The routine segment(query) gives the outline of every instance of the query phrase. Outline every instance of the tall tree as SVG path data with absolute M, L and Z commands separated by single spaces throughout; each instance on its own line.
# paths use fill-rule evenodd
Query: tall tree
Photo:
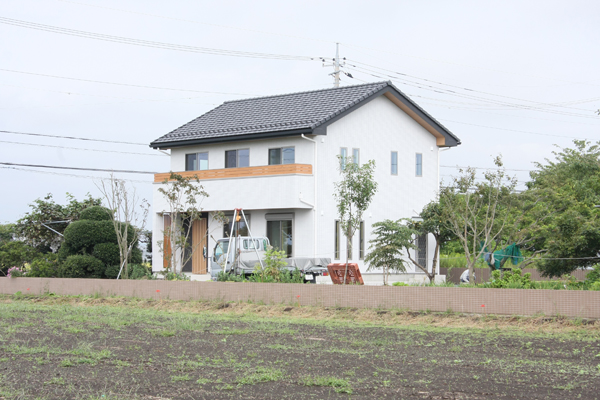
M 57 251 L 62 241 L 62 235 L 69 222 L 78 220 L 81 212 L 88 207 L 101 205 L 102 200 L 99 198 L 94 198 L 89 194 L 81 201 L 76 200 L 71 194 L 67 193 L 66 196 L 69 202 L 65 205 L 57 204 L 54 200 L 52 194 L 48 194 L 42 199 L 37 199 L 30 205 L 31 211 L 25 214 L 22 218 L 18 220 L 15 226 L 15 235 L 29 245 L 43 252 Z
M 485 171 L 483 181 L 476 181 L 476 169 L 470 168 L 459 171 L 460 175 L 454 178 L 451 185 L 445 187 L 440 190 L 440 202 L 443 203 L 442 214 L 448 228 L 459 239 L 465 254 L 470 282 L 474 282 L 473 277 L 473 269 L 477 260 L 496 242 L 500 240 L 511 214 L 515 209 L 510 195 L 516 186 L 516 179 L 508 176 L 504 170 L 501 158 L 497 157 L 494 161 L 497 169 Z
M 532 246 L 537 252 L 543 250 L 543 254 L 535 264 L 539 271 L 546 276 L 559 276 L 570 273 L 578 268 L 587 267 L 597 263 L 600 249 L 600 212 L 595 206 L 600 204 L 600 142 L 594 144 L 588 141 L 576 140 L 574 148 L 566 148 L 553 152 L 555 160 L 536 164 L 537 169 L 530 173 L 531 181 L 527 184 L 529 192 L 535 190 L 544 194 L 544 200 L 541 206 L 550 211 L 547 218 L 531 232 Z
M 377 183 L 374 178 L 375 161 L 371 160 L 361 166 L 352 160 L 338 156 L 339 162 L 339 170 L 341 177 L 341 181 L 335 183 L 335 190 L 334 194 L 337 204 L 337 210 L 341 228 L 346 240 L 347 249 L 346 256 L 346 266 L 344 280 L 345 284 L 348 268 L 349 254 L 352 248 L 352 239 L 356 231 L 360 226 L 364 213 L 370 204 L 377 189 Z
M 146 222 L 150 207 L 148 202 L 144 199 L 139 198 L 134 187 L 128 187 L 125 181 L 115 178 L 112 173 L 108 184 L 103 180 L 96 185 L 103 195 L 108 207 L 109 216 L 114 228 L 119 249 L 120 261 L 120 271 L 119 275 L 128 280 L 129 274 L 128 261 L 134 245 L 136 245 Z M 130 232 L 134 237 L 128 237 Z
M 199 183 L 197 175 L 190 177 L 184 177 L 179 174 L 171 172 L 169 178 L 165 179 L 158 191 L 163 195 L 168 207 L 168 211 L 170 218 L 170 225 L 164 231 L 164 235 L 167 240 L 158 241 L 164 256 L 168 258 L 168 264 L 167 269 L 175 273 L 179 273 L 185 264 L 193 255 L 196 250 L 189 243 L 193 222 L 200 219 L 202 209 L 200 205 L 204 197 L 210 196 Z

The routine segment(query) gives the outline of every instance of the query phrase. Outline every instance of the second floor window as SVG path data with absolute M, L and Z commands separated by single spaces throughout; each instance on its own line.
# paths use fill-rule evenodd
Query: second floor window
M 347 148 L 341 148 L 340 151 L 340 157 L 341 169 L 344 170 L 346 165 L 348 155 L 347 152 Z
M 284 148 L 269 149 L 269 165 L 291 164 L 295 163 L 295 147 L 282 147 Z
M 225 168 L 230 168 L 249 167 L 249 149 L 240 149 L 238 150 L 233 150 L 225 151 Z
M 208 152 L 200 152 L 202 153 L 186 154 L 186 161 L 185 170 L 187 171 L 208 170 Z
M 415 174 L 416 172 L 415 176 L 420 177 L 422 176 L 422 154 L 420 153 L 416 153 Z
M 353 148 L 353 157 L 352 162 L 357 165 L 360 165 L 360 150 L 356 148 Z
M 394 175 L 398 175 L 398 152 L 396 151 L 392 151 L 391 154 L 391 174 Z

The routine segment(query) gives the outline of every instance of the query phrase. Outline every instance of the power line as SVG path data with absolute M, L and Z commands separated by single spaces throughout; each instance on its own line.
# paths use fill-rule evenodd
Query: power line
M 67 3 L 75 4 L 84 6 L 93 7 L 128 13 L 141 15 L 164 19 L 185 22 L 217 27 L 227 29 L 231 29 L 262 34 L 286 37 L 330 43 L 335 43 L 335 41 L 313 38 L 299 36 L 251 29 L 232 26 L 209 23 L 186 19 L 159 15 L 110 7 L 109 7 L 65 0 L 57 0 Z
M 61 146 L 43 144 L 19 142 L 7 141 L 0 140 L 0 143 L 4 143 L 22 145 L 56 148 L 73 150 L 92 151 L 110 153 L 114 153 L 134 155 L 153 156 L 163 157 L 167 155 L 163 154 L 138 153 L 134 152 L 127 152 L 108 150 L 81 148 Z
M 350 65 L 349 69 L 359 73 L 363 73 L 381 79 L 390 79 L 404 85 L 448 95 L 469 99 L 482 101 L 488 103 L 512 108 L 550 113 L 562 115 L 573 116 L 584 118 L 598 119 L 593 115 L 588 115 L 559 110 L 550 110 L 545 108 L 522 104 L 512 103 L 506 101 L 498 100 L 467 94 L 457 92 L 453 90 L 438 87 L 391 76 L 392 75 L 383 74 L 376 72 L 365 72 L 370 70 L 360 67 L 353 66 L 355 67 L 353 69 Z
M 105 169 L 88 168 L 76 167 L 72 167 L 52 166 L 46 165 L 24 164 L 16 163 L 0 162 L 0 165 L 15 166 L 19 166 L 41 168 L 59 169 L 72 170 L 92 171 L 101 172 L 109 172 L 122 173 L 145 174 L 155 174 L 158 172 L 142 171 L 125 170 Z
M 560 107 L 583 111 L 591 111 L 591 110 L 569 107 L 563 104 L 557 103 L 547 103 L 524 99 L 487 92 L 441 82 L 419 77 L 412 75 L 391 70 L 372 65 L 359 62 L 358 61 L 348 60 L 358 64 L 377 69 L 384 71 L 391 72 L 396 75 L 404 76 L 436 84 L 450 87 L 466 91 L 489 95 L 508 99 L 515 100 L 553 107 Z M 591 101 L 600 100 L 600 96 L 599 98 L 580 100 L 569 102 L 565 102 L 566 104 L 571 103 Z
M 440 165 L 440 167 L 446 168 L 450 168 L 465 169 L 470 168 L 478 170 L 479 169 L 491 170 L 504 171 L 527 172 L 530 172 L 534 170 L 522 169 L 517 169 L 497 168 L 478 167 L 464 166 L 458 166 L 444 165 Z
M 110 180 L 112 178 L 104 178 L 96 176 L 85 175 L 81 175 L 62 173 L 55 172 L 43 171 L 29 169 L 14 167 L 0 166 L 0 169 L 6 169 L 34 173 L 50 175 L 61 176 L 66 176 L 75 178 L 94 179 L 106 180 Z M 118 179 L 130 182 L 145 183 L 152 183 L 152 181 L 148 181 L 127 179 L 118 178 Z
M 62 79 L 85 82 L 131 87 L 163 90 L 198 93 L 212 94 L 233 95 L 258 96 L 258 94 L 246 93 L 212 92 L 214 91 L 204 91 L 189 89 L 183 89 L 163 87 L 156 86 L 140 85 L 112 82 L 95 80 L 89 79 L 77 78 L 53 75 L 29 72 L 8 69 L 4 69 L 0 68 L 0 71 L 23 74 L 55 78 Z
M 563 135 L 549 134 L 539 132 L 519 130 L 504 128 L 495 127 L 476 124 L 445 119 L 439 119 L 443 121 L 467 125 L 485 128 L 501 130 L 515 132 L 532 134 L 544 136 L 557 137 L 573 139 L 594 140 L 599 140 L 597 139 L 567 136 Z
M 5 130 L 0 130 L 0 133 L 7 133 L 12 134 L 33 136 L 46 137 L 58 138 L 74 140 L 92 141 L 97 142 L 112 143 L 134 145 L 140 145 L 148 147 L 150 145 L 147 143 L 130 142 L 110 140 L 96 139 L 77 137 L 67 136 L 51 135 L 47 134 L 31 133 L 11 131 Z
M 321 58 L 315 57 L 301 56 L 277 54 L 218 49 L 175 44 L 116 36 L 91 32 L 70 29 L 20 20 L 3 17 L 0 17 L 0 23 L 25 28 L 65 35 L 105 41 L 124 44 L 177 51 L 215 55 L 250 58 L 283 60 L 292 61 L 310 61 Z

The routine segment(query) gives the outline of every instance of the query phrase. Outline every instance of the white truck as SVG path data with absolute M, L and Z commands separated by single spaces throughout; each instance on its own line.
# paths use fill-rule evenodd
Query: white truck
M 264 237 L 260 237 L 238 236 L 233 238 L 234 245 L 230 247 L 230 238 L 226 238 L 218 239 L 213 251 L 213 256 L 211 260 L 211 277 L 215 281 L 222 270 L 225 265 L 225 272 L 241 275 L 248 276 L 254 272 L 256 265 L 260 265 L 260 259 L 264 263 L 265 253 L 270 243 L 268 238 Z M 287 268 L 290 272 L 298 269 L 303 275 L 305 282 L 316 283 L 316 276 L 320 276 L 327 273 L 327 265 L 331 260 L 326 258 L 321 259 L 297 257 L 283 259 L 287 264 Z

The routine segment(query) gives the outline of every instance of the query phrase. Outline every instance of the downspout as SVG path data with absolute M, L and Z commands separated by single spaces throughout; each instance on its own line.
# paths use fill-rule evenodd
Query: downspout
M 314 239 L 313 248 L 313 252 L 314 258 L 316 258 L 317 252 L 317 197 L 317 170 L 318 172 L 317 163 L 317 158 L 318 152 L 317 141 L 313 139 L 308 138 L 303 134 L 301 134 L 301 138 L 313 142 L 314 146 L 313 176 L 314 186 L 314 201 L 312 205 L 304 200 L 300 197 L 300 201 L 308 205 L 312 206 L 313 210 L 313 241 Z
M 437 160 L 438 178 L 437 180 L 438 184 L 438 188 L 437 192 L 438 200 L 439 202 L 440 184 L 440 153 L 451 149 L 451 147 L 447 147 L 445 148 L 440 148 L 438 149 Z M 439 250 L 440 252 L 441 248 L 438 248 L 437 262 L 437 266 L 432 266 L 432 268 L 436 267 L 436 276 L 439 275 L 440 271 L 439 267 L 440 263 Z

